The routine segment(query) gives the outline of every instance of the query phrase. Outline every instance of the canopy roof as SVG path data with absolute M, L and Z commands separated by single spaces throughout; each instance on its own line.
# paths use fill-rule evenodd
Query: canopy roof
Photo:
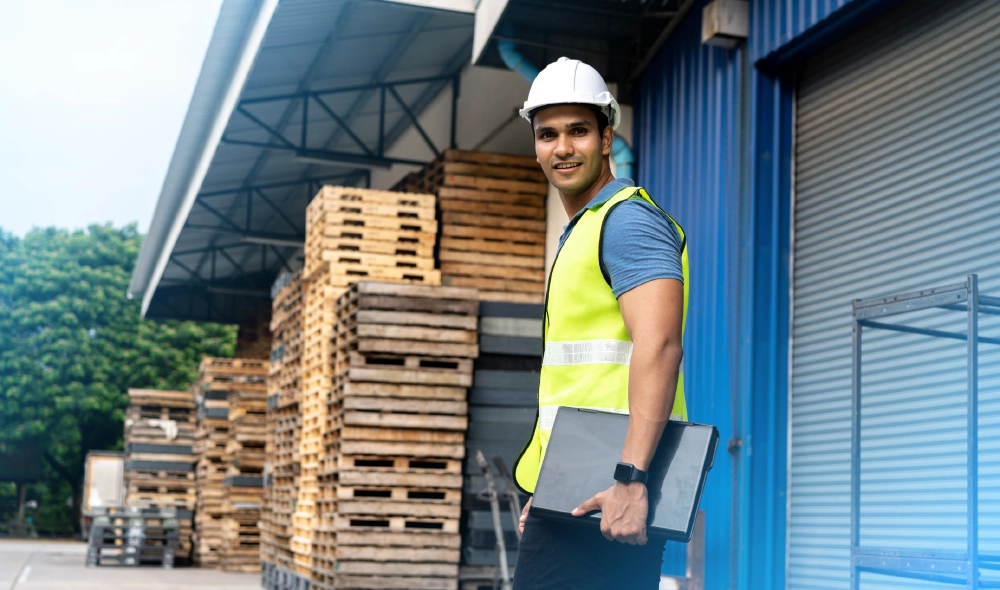
M 448 146 L 428 141 L 425 152 L 406 159 L 388 157 L 393 142 L 414 123 L 416 115 L 456 77 L 471 55 L 473 15 L 390 2 L 330 0 L 226 0 L 222 8 L 129 290 L 130 296 L 142 297 L 145 317 L 241 322 L 270 300 L 270 285 L 281 271 L 300 267 L 306 205 L 321 184 L 365 185 L 372 167 L 386 167 L 395 162 L 423 163 Z

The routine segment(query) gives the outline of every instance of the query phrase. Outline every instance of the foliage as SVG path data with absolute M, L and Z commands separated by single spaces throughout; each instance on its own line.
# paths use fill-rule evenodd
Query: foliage
M 127 299 L 126 290 L 142 240 L 134 225 L 118 229 L 109 225 L 91 225 L 85 232 L 35 228 L 21 240 L 0 230 L 0 451 L 38 442 L 44 449 L 46 481 L 30 489 L 47 497 L 39 499 L 39 524 L 74 521 L 64 503 L 69 489 L 78 503 L 86 451 L 121 449 L 124 411 L 128 404 L 126 392 L 129 388 L 185 389 L 196 377 L 198 364 L 203 356 L 232 356 L 235 348 L 236 327 L 175 321 L 156 322 L 140 318 L 140 301 Z

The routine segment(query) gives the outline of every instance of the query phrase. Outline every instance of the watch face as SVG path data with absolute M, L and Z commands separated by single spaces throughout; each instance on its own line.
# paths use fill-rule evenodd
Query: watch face
M 630 480 L 632 475 L 633 466 L 623 463 L 619 463 L 616 467 L 614 475 L 614 479 L 618 481 L 624 481 L 626 482 Z

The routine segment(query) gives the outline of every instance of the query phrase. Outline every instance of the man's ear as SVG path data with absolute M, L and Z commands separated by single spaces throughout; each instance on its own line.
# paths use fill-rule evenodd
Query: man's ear
M 602 138 L 602 154 L 605 156 L 610 156 L 611 148 L 613 141 L 614 132 L 610 125 L 605 127 Z

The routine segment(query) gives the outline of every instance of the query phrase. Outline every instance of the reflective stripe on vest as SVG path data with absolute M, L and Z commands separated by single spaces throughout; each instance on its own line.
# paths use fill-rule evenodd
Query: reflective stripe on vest
M 558 252 L 549 278 L 543 324 L 543 357 L 538 398 L 538 416 L 533 434 L 514 466 L 515 481 L 522 490 L 533 493 L 558 407 L 574 407 L 628 414 L 628 375 L 632 346 L 618 302 L 601 268 L 600 253 L 604 222 L 613 207 L 629 199 L 643 200 L 662 212 L 642 188 L 626 187 L 606 202 L 585 211 Z M 689 277 L 685 234 L 679 224 L 663 212 L 679 232 L 682 245 L 681 258 L 684 280 L 684 317 L 687 309 Z M 672 420 L 687 420 L 687 416 L 681 366 L 671 416 Z
M 609 340 L 590 340 L 586 341 L 552 342 L 546 345 L 542 362 L 542 366 L 557 366 L 595 364 L 601 363 L 629 365 L 633 346 L 631 341 Z
M 568 407 L 566 406 L 545 406 L 539 408 L 538 415 L 539 426 L 544 429 L 551 430 L 559 407 Z M 586 408 L 593 410 L 627 415 L 629 410 L 622 410 L 611 408 Z M 669 420 L 683 420 L 683 416 L 676 414 L 671 414 Z

